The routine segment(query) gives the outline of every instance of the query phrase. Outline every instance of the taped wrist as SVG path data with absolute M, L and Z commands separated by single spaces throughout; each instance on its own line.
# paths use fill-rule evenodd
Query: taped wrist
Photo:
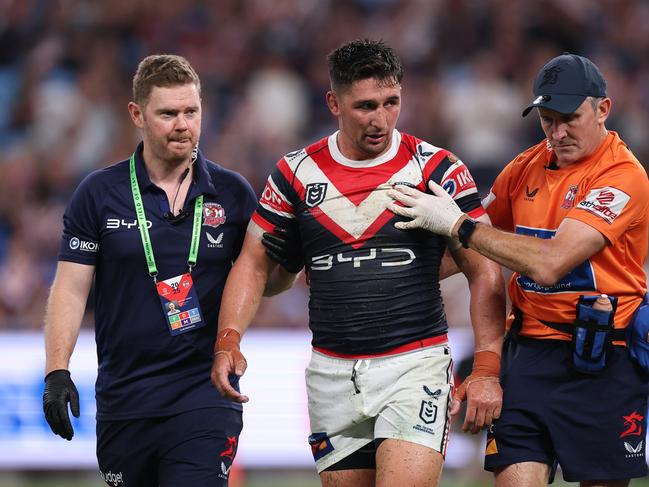
M 216 353 L 224 351 L 240 351 L 240 346 L 241 336 L 238 331 L 232 328 L 225 328 L 218 331 L 214 352 Z
M 472 372 L 460 385 L 456 390 L 455 395 L 455 399 L 463 402 L 466 398 L 466 393 L 469 386 L 472 382 L 489 381 L 499 381 L 500 369 L 500 355 L 491 351 L 479 351 L 474 353 L 474 362 Z
M 479 351 L 474 353 L 474 363 L 472 371 L 471 376 L 475 377 L 484 376 L 499 377 L 500 373 L 500 365 L 501 361 L 500 357 L 497 353 L 490 351 Z

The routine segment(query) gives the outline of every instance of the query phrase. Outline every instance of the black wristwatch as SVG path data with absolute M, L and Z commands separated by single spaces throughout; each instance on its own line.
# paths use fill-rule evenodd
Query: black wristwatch
M 470 237 L 475 230 L 478 222 L 470 218 L 466 218 L 461 224 L 458 230 L 458 238 L 460 242 L 464 248 L 469 248 L 468 242 Z

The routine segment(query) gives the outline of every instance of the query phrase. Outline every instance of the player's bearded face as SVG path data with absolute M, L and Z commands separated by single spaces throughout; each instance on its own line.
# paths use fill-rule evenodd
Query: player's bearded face
M 351 87 L 340 90 L 336 93 L 330 92 L 327 98 L 330 110 L 338 118 L 340 130 L 337 142 L 341 151 L 345 157 L 354 160 L 373 159 L 387 151 L 390 147 L 393 132 L 399 116 L 401 103 L 401 85 L 395 82 L 389 82 L 370 78 L 353 82 Z
M 185 85 L 166 87 L 154 87 L 142 115 L 142 126 L 145 146 L 158 158 L 166 162 L 183 163 L 190 158 L 193 147 L 198 144 L 201 130 L 201 102 L 196 84 L 191 83 Z

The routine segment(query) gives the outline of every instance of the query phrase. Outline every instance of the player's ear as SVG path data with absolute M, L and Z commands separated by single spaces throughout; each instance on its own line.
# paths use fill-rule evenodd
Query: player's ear
M 331 113 L 336 117 L 340 116 L 340 109 L 338 96 L 335 91 L 331 90 L 326 93 L 326 99 L 327 105 Z

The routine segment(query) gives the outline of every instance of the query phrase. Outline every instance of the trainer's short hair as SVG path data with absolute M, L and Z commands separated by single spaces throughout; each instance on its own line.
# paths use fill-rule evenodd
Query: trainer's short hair
M 355 81 L 372 78 L 382 83 L 389 84 L 400 84 L 403 76 L 403 68 L 400 60 L 393 50 L 382 41 L 374 41 L 366 39 L 357 39 L 342 45 L 328 54 L 327 58 L 331 87 L 335 90 L 350 86 Z
M 138 67 L 133 79 L 133 99 L 137 104 L 144 105 L 147 103 L 153 87 L 169 87 L 194 83 L 200 96 L 201 90 L 200 79 L 195 71 L 188 61 L 183 56 L 164 54 L 149 55 L 139 63 Z

